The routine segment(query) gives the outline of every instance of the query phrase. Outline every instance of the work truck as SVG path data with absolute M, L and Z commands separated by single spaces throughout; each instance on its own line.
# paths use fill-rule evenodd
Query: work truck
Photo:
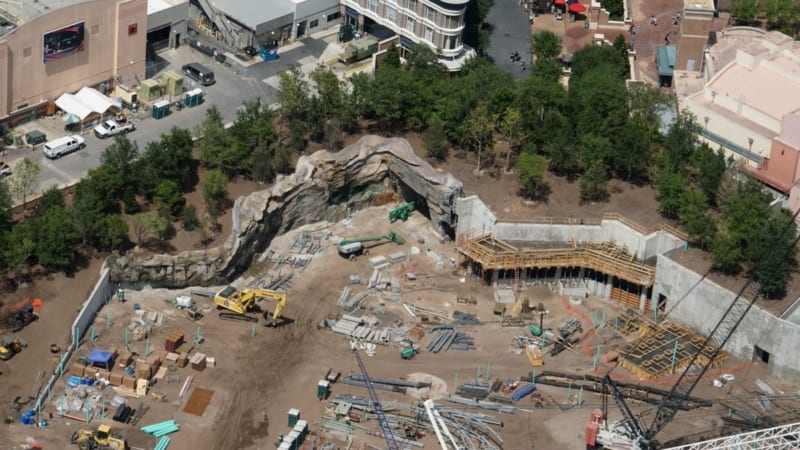
M 133 123 L 129 123 L 123 120 L 117 119 L 119 120 L 108 120 L 98 125 L 94 129 L 94 133 L 98 138 L 103 139 L 122 133 L 127 133 L 135 130 L 135 126 Z

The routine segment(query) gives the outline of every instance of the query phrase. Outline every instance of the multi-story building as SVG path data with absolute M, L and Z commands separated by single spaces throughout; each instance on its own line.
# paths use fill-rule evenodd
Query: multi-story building
M 715 149 L 720 148 L 739 161 L 759 179 L 789 200 L 787 206 L 794 211 L 800 208 L 800 136 L 797 131 L 800 121 L 800 45 L 789 37 L 777 31 L 768 32 L 750 27 L 733 27 L 712 34 L 703 55 L 702 71 L 674 71 L 673 80 L 680 108 L 688 110 L 695 115 L 701 130 L 701 138 Z
M 74 92 L 85 86 L 109 86 L 116 82 L 135 84 L 137 77 L 143 80 L 145 73 L 145 48 L 147 28 L 147 0 L 39 0 L 31 1 L 4 2 L 0 11 L 0 120 L 15 125 L 8 116 L 30 117 L 64 92 Z
M 435 49 L 441 62 L 451 71 L 457 71 L 476 53 L 462 42 L 462 34 L 465 24 L 465 14 L 468 0 L 341 0 L 345 20 L 356 25 L 359 30 L 370 32 L 377 29 L 383 28 L 398 36 L 402 47 L 408 48 L 417 43 L 425 44 Z

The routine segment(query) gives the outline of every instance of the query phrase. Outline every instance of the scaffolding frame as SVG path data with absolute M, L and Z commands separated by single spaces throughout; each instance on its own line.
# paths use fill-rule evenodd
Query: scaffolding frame
M 800 423 L 794 423 L 750 432 L 749 432 L 670 448 L 665 450 L 792 450 L 798 448 L 798 436 L 800 436 Z

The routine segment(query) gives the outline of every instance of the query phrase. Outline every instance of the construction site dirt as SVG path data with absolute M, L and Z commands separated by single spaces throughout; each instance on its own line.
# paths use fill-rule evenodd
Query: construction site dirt
M 359 349 L 369 375 L 376 379 L 425 379 L 432 387 L 404 391 L 375 390 L 390 417 L 405 415 L 424 397 L 430 397 L 438 408 L 452 408 L 496 418 L 502 425 L 482 433 L 501 449 L 585 449 L 583 435 L 590 411 L 601 406 L 600 393 L 540 384 L 534 393 L 513 402 L 513 389 L 492 394 L 514 410 L 513 414 L 447 402 L 459 386 L 480 381 L 490 385 L 531 377 L 544 370 L 574 375 L 603 375 L 611 369 L 619 382 L 639 383 L 635 376 L 607 358 L 637 336 L 623 331 L 632 314 L 619 305 L 593 298 L 558 297 L 547 285 L 520 286 L 509 304 L 497 303 L 494 288 L 467 274 L 453 241 L 441 239 L 424 216 L 416 212 L 405 222 L 388 223 L 389 206 L 364 209 L 345 222 L 308 225 L 274 239 L 265 257 L 232 284 L 237 288 L 263 287 L 276 280 L 287 280 L 277 289 L 289 295 L 282 325 L 271 329 L 259 315 L 259 323 L 219 319 L 212 295 L 226 286 L 197 287 L 180 290 L 153 289 L 125 290 L 125 302 L 113 300 L 103 308 L 73 360 L 89 356 L 92 349 L 116 351 L 118 358 L 161 359 L 145 396 L 136 399 L 131 390 L 87 389 L 78 410 L 64 414 L 77 389 L 65 389 L 69 374 L 61 378 L 44 408 L 45 427 L 22 425 L 17 411 L 7 410 L 11 422 L 0 430 L 0 448 L 20 448 L 35 442 L 46 448 L 68 448 L 70 434 L 79 429 L 93 429 L 100 423 L 108 423 L 135 448 L 153 448 L 158 440 L 139 428 L 173 419 L 180 429 L 171 435 L 170 449 L 270 449 L 293 430 L 287 420 L 289 410 L 297 409 L 315 437 L 304 444 L 330 442 L 340 448 L 365 445 L 384 448 L 377 421 L 369 414 L 351 414 L 343 421 L 354 432 L 348 434 L 330 424 L 335 413 L 328 405 L 338 398 L 367 397 L 367 390 L 357 385 L 360 370 L 351 350 L 351 338 L 335 331 L 340 318 L 366 316 L 374 325 L 373 337 L 384 327 L 419 343 L 418 352 L 409 359 L 401 358 L 401 338 Z M 754 383 L 758 378 L 775 389 L 773 414 L 782 417 L 796 408 L 796 400 L 781 394 L 797 390 L 767 376 L 759 365 L 730 358 L 711 371 L 692 396 L 712 400 L 713 406 L 680 412 L 659 437 L 662 442 L 723 426 L 730 406 L 760 415 Z M 546 347 L 542 367 L 533 367 L 517 342 L 533 336 L 530 324 L 554 332 L 572 317 L 580 322 L 579 338 L 554 357 Z M 15 396 L 26 398 L 35 374 L 27 371 L 30 358 L 59 358 L 34 349 L 2 364 L 3 404 L 12 404 Z M 56 312 L 45 302 L 42 319 L 19 333 L 31 341 L 37 335 L 63 344 L 73 311 Z M 339 255 L 336 245 L 341 239 L 387 235 L 391 229 L 404 238 L 405 244 L 364 242 L 368 254 L 349 260 Z M 453 327 L 464 341 L 441 346 L 435 353 L 427 345 L 449 329 L 436 330 L 458 311 L 459 322 Z M 135 425 L 113 421 L 115 397 L 123 397 L 134 410 L 147 409 Z M 204 356 L 181 361 L 168 356 L 166 341 L 180 335 L 187 354 Z M 174 305 L 180 296 L 189 296 L 202 317 L 195 321 Z M 319 384 L 332 368 L 342 375 L 319 400 Z M 414 437 L 426 448 L 438 448 L 436 437 L 431 431 Z M 675 376 L 665 375 L 644 384 L 668 390 Z M 653 410 L 652 402 L 628 400 L 636 414 Z M 736 378 L 719 389 L 711 383 L 725 373 Z M 69 316 L 60 329 L 51 314 Z M 613 407 L 609 411 L 611 421 L 622 417 Z M 271 312 L 274 304 L 262 301 L 261 308 Z M 361 292 L 367 292 L 355 305 L 350 301 Z M 409 418 L 420 421 L 423 430 L 428 416 Z M 147 323 L 150 332 L 140 333 L 140 323 Z M 543 307 L 541 316 L 527 307 Z M 311 247 L 297 244 L 304 239 L 314 243 Z M 340 304 L 359 308 L 345 312 Z M 123 374 L 118 366 L 109 373 Z M 75 288 L 84 297 L 86 288 Z

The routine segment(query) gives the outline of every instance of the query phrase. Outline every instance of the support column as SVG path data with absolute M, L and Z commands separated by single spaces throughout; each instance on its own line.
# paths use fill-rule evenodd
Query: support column
M 604 293 L 604 298 L 610 300 L 611 296 L 611 290 L 613 286 L 615 278 L 616 277 L 608 275 L 607 279 L 609 280 L 605 283 L 604 288 L 605 292 Z
M 555 273 L 555 282 L 559 281 L 561 278 L 562 273 L 562 269 L 561 267 L 557 267 Z
M 647 289 L 642 286 L 639 286 L 640 292 L 640 298 L 639 307 L 640 311 L 644 311 L 646 307 L 647 297 Z M 658 306 L 653 303 L 654 307 Z

